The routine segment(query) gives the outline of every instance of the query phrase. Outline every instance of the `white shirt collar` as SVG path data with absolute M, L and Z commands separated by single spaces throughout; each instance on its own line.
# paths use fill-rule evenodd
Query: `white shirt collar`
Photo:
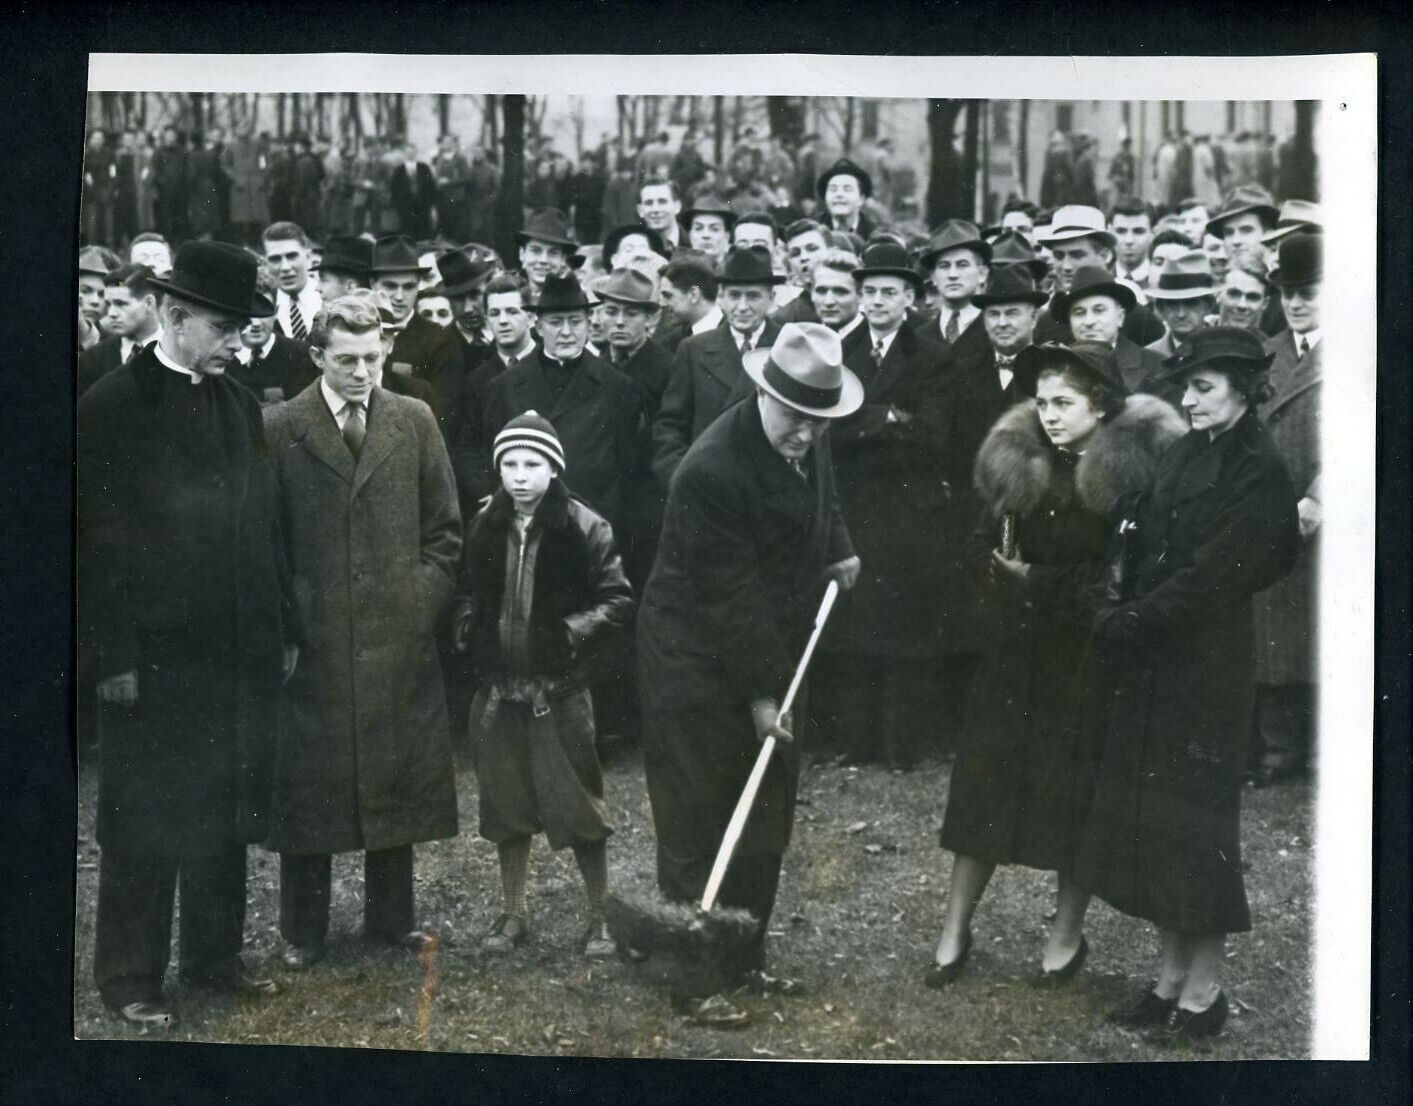
M 886 357 L 894 341 L 901 329 L 901 325 L 891 333 L 886 335 L 880 335 L 869 327 L 870 350 L 882 345 L 882 356 Z
M 154 352 L 158 361 L 166 367 L 189 378 L 192 384 L 200 384 L 203 379 L 203 374 L 179 365 L 167 355 L 160 345 L 155 345 Z
M 1306 343 L 1311 351 L 1319 345 L 1322 337 L 1322 328 L 1315 328 L 1302 334 L 1292 331 L 1292 335 L 1295 341 L 1297 350 L 1299 350 L 1302 339 Z
M 965 330 L 980 314 L 980 309 L 969 302 L 956 312 L 958 320 L 958 334 Z M 947 322 L 952 312 L 948 305 L 944 302 L 938 317 L 939 332 L 945 334 Z
M 761 336 L 766 326 L 766 320 L 764 320 L 749 334 L 750 342 L 750 346 L 753 350 L 758 347 Z M 741 344 L 741 337 L 740 333 L 731 327 L 730 332 L 732 342 L 739 348 Z
M 837 331 L 841 340 L 851 333 L 858 327 L 864 323 L 864 317 L 860 311 L 850 321 Z
M 719 306 L 713 305 L 707 313 L 692 326 L 691 334 L 700 334 L 716 328 L 721 323 L 723 316 Z
M 268 357 L 275 343 L 275 335 L 273 331 L 259 351 L 259 356 L 263 359 Z M 254 352 L 248 347 L 243 346 L 237 353 L 237 358 L 244 364 L 248 364 L 254 359 Z
M 160 342 L 163 332 L 160 325 L 151 337 L 140 343 L 130 337 L 123 337 L 120 341 L 120 360 L 125 363 L 132 354 L 135 348 L 140 344 L 143 348 Z
M 527 331 L 523 345 L 513 353 L 513 359 L 517 361 L 522 359 L 534 350 L 535 344 L 533 339 Z M 497 345 L 496 350 L 497 356 L 504 362 L 509 363 L 509 360 L 501 349 Z
M 276 298 L 276 318 L 284 332 L 289 333 L 290 306 L 291 302 L 297 301 L 306 324 L 306 329 L 312 330 L 315 317 L 322 307 L 322 298 L 315 280 L 309 278 L 297 297 L 292 297 L 282 289 L 278 290 Z
M 321 375 L 319 382 L 320 390 L 324 400 L 335 420 L 341 431 L 348 416 L 347 401 L 335 393 Z M 368 403 L 367 399 L 363 403 L 366 417 Z

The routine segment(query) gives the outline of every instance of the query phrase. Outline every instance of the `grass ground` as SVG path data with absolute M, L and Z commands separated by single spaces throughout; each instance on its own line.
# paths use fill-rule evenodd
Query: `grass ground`
M 462 835 L 418 848 L 417 893 L 420 917 L 443 938 L 440 955 L 425 966 L 409 953 L 373 949 L 361 943 L 361 861 L 336 857 L 330 958 L 307 973 L 286 973 L 278 961 L 276 857 L 251 849 L 246 960 L 286 985 L 278 997 L 253 1003 L 186 992 L 168 975 L 179 1021 L 172 1040 L 622 1057 L 747 1057 L 1107 1061 L 1304 1057 L 1311 1049 L 1312 790 L 1302 785 L 1246 793 L 1242 837 L 1255 930 L 1228 943 L 1226 988 L 1234 1007 L 1224 1035 L 1208 1045 L 1174 1049 L 1104 1024 L 1104 1013 L 1150 981 L 1158 953 L 1154 930 L 1095 902 L 1086 924 L 1092 957 L 1075 981 L 1062 990 L 1038 991 L 1031 987 L 1053 898 L 1053 876 L 1020 869 L 999 869 L 975 919 L 976 946 L 963 979 L 944 993 L 926 990 L 920 982 L 938 934 L 951 857 L 935 845 L 950 769 L 937 763 L 903 775 L 877 767 L 846 768 L 824 762 L 805 769 L 795 838 L 786 863 L 771 939 L 772 965 L 808 985 L 805 997 L 746 999 L 754 1022 L 734 1033 L 697 1028 L 672 1015 L 665 992 L 640 965 L 588 965 L 576 952 L 584 922 L 581 886 L 571 853 L 552 854 L 537 840 L 531 870 L 532 939 L 503 962 L 479 957 L 478 941 L 500 908 L 495 848 L 476 836 L 475 776 L 460 774 Z M 93 841 L 94 778 L 87 770 L 81 779 L 77 882 L 75 1036 L 82 1038 L 140 1038 L 104 1011 L 93 988 L 91 963 L 99 852 Z M 630 754 L 607 769 L 607 789 L 618 832 L 609 845 L 612 886 L 651 894 L 654 836 L 640 763 Z

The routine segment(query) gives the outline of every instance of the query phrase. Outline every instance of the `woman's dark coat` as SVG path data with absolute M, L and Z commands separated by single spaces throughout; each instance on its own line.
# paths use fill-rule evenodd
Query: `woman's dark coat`
M 713 856 L 759 749 L 749 709 L 753 699 L 783 697 L 826 586 L 825 568 L 854 554 L 837 506 L 827 433 L 817 441 L 806 463 L 811 476 L 806 481 L 768 444 L 753 397 L 730 407 L 693 444 L 672 479 L 657 558 L 639 612 L 637 635 L 645 765 L 660 849 L 679 859 Z M 740 855 L 779 854 L 789 845 L 799 761 L 793 746 L 781 746 L 768 769 L 739 849 Z
M 1138 519 L 1133 595 L 1100 631 L 1100 645 L 1110 661 L 1111 700 L 1097 782 L 1077 861 L 1077 880 L 1120 910 L 1181 933 L 1214 934 L 1251 928 L 1243 881 L 1239 835 L 1240 795 L 1254 700 L 1253 596 L 1291 571 L 1299 543 L 1294 494 L 1284 465 L 1255 414 L 1249 412 L 1231 429 L 1212 441 L 1206 432 L 1192 431 L 1165 456 Z M 1127 622 L 1127 638 L 1116 634 Z
M 976 466 L 977 494 L 986 505 L 968 547 L 967 562 L 982 594 L 978 616 L 991 624 L 987 647 L 970 703 L 952 777 L 941 841 L 950 850 L 993 863 L 1014 863 L 1047 870 L 1071 872 L 1092 778 L 1095 747 L 1081 720 L 1097 692 L 1090 646 L 1095 586 L 1102 576 L 1109 531 L 1108 508 L 1125 491 L 1145 488 L 1161 455 L 1184 435 L 1185 423 L 1172 408 L 1148 396 L 1135 396 L 1089 440 L 1083 457 L 1053 449 L 1042 431 L 1033 401 L 1017 405 L 1001 417 L 980 449 Z M 990 572 L 992 551 L 999 547 L 1000 516 L 1014 513 L 1018 558 L 1031 567 L 1023 582 L 998 578 Z

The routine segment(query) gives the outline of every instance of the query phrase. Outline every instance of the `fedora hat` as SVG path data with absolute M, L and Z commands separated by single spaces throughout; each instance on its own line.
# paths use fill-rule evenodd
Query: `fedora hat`
M 1218 213 L 1210 218 L 1206 225 L 1206 233 L 1222 238 L 1224 224 L 1237 216 L 1248 213 L 1257 213 L 1267 227 L 1274 225 L 1280 216 L 1270 193 L 1258 184 L 1243 184 L 1236 187 L 1230 192 Z
M 647 275 L 635 268 L 620 267 L 604 278 L 594 289 L 599 299 L 631 306 L 637 306 L 657 310 L 660 306 L 654 295 L 655 282 Z
M 321 272 L 339 273 L 362 279 L 367 277 L 373 261 L 373 244 L 362 238 L 346 235 L 336 235 L 328 237 L 320 261 Z
M 562 210 L 550 207 L 537 209 L 530 214 L 523 228 L 514 233 L 517 244 L 522 245 L 531 240 L 562 247 L 567 251 L 572 251 L 576 245 L 571 233 L 571 224 L 568 216 Z
M 570 276 L 562 276 L 551 274 L 545 280 L 539 300 L 535 303 L 525 305 L 525 310 L 538 314 L 545 314 L 561 311 L 589 310 L 597 302 L 588 297 L 577 278 Z
M 720 285 L 731 285 L 762 284 L 773 285 L 783 283 L 785 278 L 774 273 L 768 252 L 762 247 L 737 246 L 728 251 L 717 279 Z
M 378 238 L 373 245 L 372 260 L 368 270 L 370 274 L 398 272 L 414 272 L 423 273 L 430 270 L 420 261 L 420 255 L 416 244 L 410 237 L 402 235 L 391 235 Z
M 1280 288 L 1300 287 L 1320 282 L 1323 278 L 1323 233 L 1306 231 L 1289 235 L 1280 242 L 1277 265 L 1268 275 L 1269 283 Z
M 1319 204 L 1305 200 L 1296 199 L 1286 201 L 1281 205 L 1276 226 L 1262 235 L 1261 242 L 1266 245 L 1273 245 L 1291 233 L 1302 229 L 1318 231 L 1323 229 L 1323 213 Z
M 1116 238 L 1107 228 L 1104 215 L 1098 208 L 1086 205 L 1065 205 L 1056 209 L 1042 235 L 1042 228 L 1037 226 L 1036 231 L 1038 240 L 1050 244 L 1090 236 L 1098 237 L 1111 249 L 1116 245 Z
M 1217 290 L 1213 282 L 1210 259 L 1204 251 L 1192 250 L 1166 261 L 1155 284 L 1147 289 L 1147 298 L 1161 300 L 1183 300 L 1215 295 Z
M 1049 265 L 1044 259 L 1038 256 L 1028 239 L 1018 231 L 1011 229 L 1001 231 L 990 244 L 992 269 L 1014 265 L 1021 266 L 1030 272 L 1036 281 L 1042 280 L 1049 270 Z
M 871 197 L 873 189 L 872 179 L 864 169 L 849 159 L 842 157 L 820 174 L 817 183 L 817 194 L 823 199 L 830 181 L 833 177 L 841 175 L 853 176 L 858 182 L 862 196 Z
M 978 308 L 1011 303 L 1028 303 L 1038 307 L 1047 302 L 1048 295 L 1037 288 L 1034 275 L 1030 269 L 1023 264 L 1008 264 L 995 267 L 991 271 L 984 291 L 972 297 L 972 304 Z
M 1077 301 L 1096 295 L 1104 295 L 1114 300 L 1128 312 L 1136 306 L 1137 298 L 1131 287 L 1119 281 L 1106 269 L 1099 266 L 1082 266 L 1074 275 L 1069 291 L 1057 293 L 1054 300 L 1054 316 L 1063 322 L 1067 320 L 1071 306 Z
M 164 279 L 154 276 L 147 278 L 151 285 L 176 298 L 214 308 L 233 315 L 248 318 L 273 316 L 276 310 L 274 301 L 258 291 L 259 265 L 257 258 L 248 251 L 226 243 L 206 241 L 189 241 L 178 249 L 170 272 Z
M 924 293 L 923 279 L 911 263 L 911 259 L 906 247 L 892 240 L 885 239 L 868 245 L 863 252 L 860 266 L 851 272 L 857 282 L 869 276 L 891 276 L 898 277 L 908 282 L 919 296 Z
M 637 235 L 645 238 L 651 250 L 664 258 L 668 256 L 668 250 L 660 234 L 640 221 L 620 226 L 611 231 L 604 239 L 601 255 L 605 262 L 609 263 L 625 238 L 632 235 Z
M 497 264 L 478 253 L 469 252 L 469 248 L 449 251 L 438 256 L 436 261 L 438 271 L 441 275 L 444 294 L 450 297 L 467 295 L 474 292 L 494 274 L 497 268 Z
M 733 226 L 737 218 L 736 214 L 725 199 L 715 193 L 703 193 L 682 214 L 681 218 L 683 223 L 689 226 L 696 215 L 710 215 L 722 218 L 728 230 Z
M 1228 368 L 1248 373 L 1266 372 L 1274 358 L 1274 353 L 1267 352 L 1258 334 L 1246 327 L 1214 326 L 1200 329 L 1191 336 L 1186 345 L 1175 354 L 1164 361 L 1167 376 L 1185 374 L 1207 364 L 1220 363 Z
M 79 251 L 79 260 L 78 269 L 80 275 L 106 276 L 113 269 L 104 255 L 105 251 L 99 247 L 87 246 Z
M 857 376 L 843 365 L 842 344 L 837 332 L 819 323 L 786 323 L 771 347 L 754 349 L 742 355 L 743 367 L 753 381 L 776 399 L 796 410 L 816 418 L 838 419 L 854 413 L 863 403 L 864 389 Z
M 1014 365 L 1014 380 L 1023 394 L 1034 396 L 1040 372 L 1047 366 L 1057 364 L 1073 368 L 1124 394 L 1127 390 L 1117 363 L 1114 349 L 1105 343 L 1075 341 L 1067 343 L 1051 342 L 1024 347 L 1017 355 Z
M 992 247 L 988 245 L 974 223 L 960 219 L 950 219 L 943 222 L 929 240 L 919 259 L 920 266 L 926 270 L 931 270 L 942 253 L 959 248 L 966 248 L 977 254 L 984 263 L 989 263 L 992 256 Z

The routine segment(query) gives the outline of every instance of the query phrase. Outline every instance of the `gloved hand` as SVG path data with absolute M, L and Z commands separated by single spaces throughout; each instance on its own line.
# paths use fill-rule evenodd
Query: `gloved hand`
M 752 720 L 755 727 L 757 739 L 763 743 L 767 737 L 773 737 L 779 742 L 787 744 L 793 742 L 794 738 L 789 728 L 792 721 L 790 713 L 780 714 L 777 703 L 772 699 L 760 699 L 751 703 Z

